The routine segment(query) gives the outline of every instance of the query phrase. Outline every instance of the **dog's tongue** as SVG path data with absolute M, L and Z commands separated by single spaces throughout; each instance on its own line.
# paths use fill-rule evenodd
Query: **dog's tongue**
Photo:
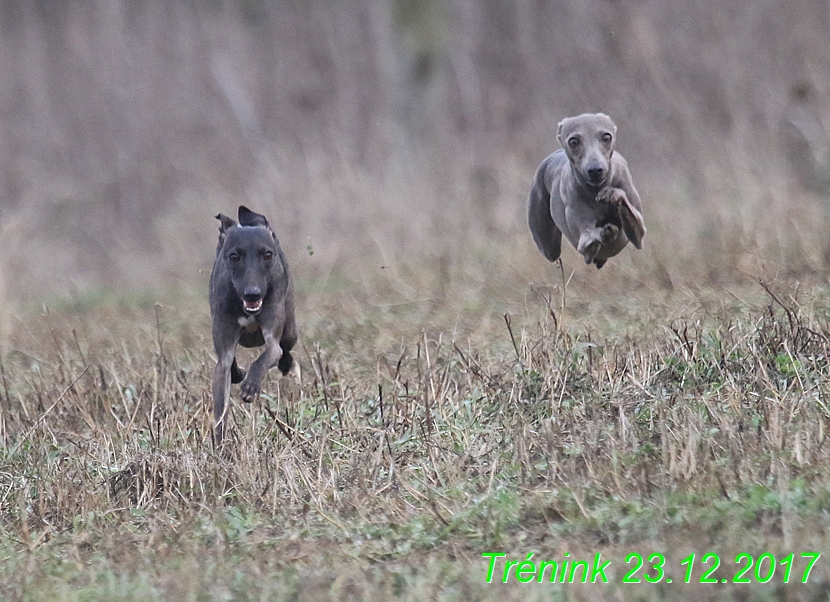
M 261 309 L 263 301 L 260 299 L 256 301 L 247 301 L 243 300 L 243 304 L 246 311 L 253 312 L 258 311 Z

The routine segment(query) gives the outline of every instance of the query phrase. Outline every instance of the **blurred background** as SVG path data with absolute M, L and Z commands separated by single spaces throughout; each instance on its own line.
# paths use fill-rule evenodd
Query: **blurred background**
M 523 218 L 530 181 L 542 159 L 555 149 L 558 120 L 585 111 L 606 111 L 618 124 L 618 150 L 627 157 L 643 200 L 648 233 L 644 252 L 628 249 L 604 270 L 663 287 L 692 284 L 718 285 L 762 272 L 822 278 L 830 258 L 827 222 L 830 190 L 830 1 L 700 0 L 679 3 L 656 0 L 203 0 L 5 0 L 0 5 L 0 281 L 8 303 L 28 303 L 115 287 L 125 291 L 203 286 L 214 257 L 218 211 L 231 215 L 241 203 L 269 216 L 298 279 L 367 278 L 385 272 L 405 280 L 408 266 L 419 266 L 445 281 L 465 272 L 472 257 L 495 279 L 502 267 L 520 281 L 559 276 L 534 248 Z M 578 270 L 588 270 L 569 247 L 562 257 Z

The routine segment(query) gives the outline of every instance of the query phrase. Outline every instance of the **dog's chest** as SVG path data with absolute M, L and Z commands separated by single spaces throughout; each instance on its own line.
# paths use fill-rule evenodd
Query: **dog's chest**
M 245 333 L 253 333 L 257 332 L 261 328 L 255 316 L 240 316 L 238 319 L 238 323 Z

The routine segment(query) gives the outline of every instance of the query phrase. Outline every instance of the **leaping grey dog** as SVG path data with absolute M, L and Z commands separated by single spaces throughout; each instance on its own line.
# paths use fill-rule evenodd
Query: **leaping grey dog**
M 563 148 L 554 152 L 542 162 L 534 179 L 529 199 L 528 222 L 534 240 L 538 248 L 549 261 L 556 261 L 560 256 L 563 233 L 582 256 L 587 264 L 594 263 L 598 269 L 625 247 L 629 240 L 640 250 L 646 230 L 643 220 L 640 198 L 635 188 L 625 159 L 615 151 L 616 126 L 606 114 L 598 113 L 566 118 L 559 123 L 557 139 Z
M 294 311 L 294 293 L 286 259 L 280 247 L 277 237 L 264 216 L 240 206 L 238 210 L 239 224 L 221 213 L 215 217 L 221 222 L 216 259 L 211 273 L 209 298 L 212 320 L 212 331 L 215 351 L 218 359 L 213 378 L 213 393 L 216 442 L 221 443 L 224 433 L 226 406 L 232 384 L 241 383 L 241 399 L 249 403 L 259 394 L 262 380 L 268 370 L 275 365 L 286 375 L 293 365 L 291 350 L 298 339 Z M 237 344 L 250 348 L 265 345 L 264 351 L 252 364 L 247 375 L 238 365 L 235 356 Z

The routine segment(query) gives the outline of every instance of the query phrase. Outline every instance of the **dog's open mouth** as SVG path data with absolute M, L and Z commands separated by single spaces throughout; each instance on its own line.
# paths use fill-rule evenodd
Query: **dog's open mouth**
M 243 300 L 244 310 L 249 314 L 254 314 L 258 312 L 262 309 L 263 299 L 259 299 L 255 301 L 251 301 Z

